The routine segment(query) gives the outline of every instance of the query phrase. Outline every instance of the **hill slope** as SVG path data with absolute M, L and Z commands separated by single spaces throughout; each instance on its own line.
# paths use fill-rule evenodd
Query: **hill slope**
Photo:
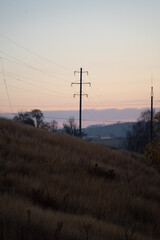
M 127 153 L 109 149 L 105 147 L 86 142 L 70 136 L 50 133 L 37 129 L 19 124 L 9 120 L 0 119 L 0 229 L 1 239 L 7 240 L 18 239 L 50 240 L 51 239 L 62 240 L 85 239 L 100 240 L 135 239 L 150 240 L 159 239 L 160 231 L 159 225 L 160 221 L 160 176 L 158 172 L 147 165 L 139 156 L 135 155 L 132 157 Z
M 131 130 L 135 122 L 128 122 L 124 123 L 119 123 L 108 125 L 102 126 L 104 125 L 95 126 L 97 125 L 90 126 L 84 129 L 85 133 L 90 136 L 95 136 L 93 135 L 102 136 L 106 136 L 116 138 L 122 138 L 126 137 L 126 135 L 127 131 Z

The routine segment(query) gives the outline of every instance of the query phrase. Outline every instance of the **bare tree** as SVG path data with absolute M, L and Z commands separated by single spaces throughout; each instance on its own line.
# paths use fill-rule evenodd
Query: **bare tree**
M 72 117 L 70 117 L 67 122 L 63 124 L 63 130 L 66 134 L 67 133 L 71 135 L 78 136 L 79 134 L 78 130 L 77 125 L 74 118 Z
M 53 132 L 57 132 L 58 130 L 58 125 L 57 121 L 53 120 L 52 120 L 49 125 L 50 125 L 50 130 Z
M 26 113 L 20 112 L 18 114 L 14 116 L 13 120 L 15 120 L 15 121 L 23 123 L 28 125 L 35 126 L 35 122 L 34 121 L 30 115 L 30 112 L 24 112 Z

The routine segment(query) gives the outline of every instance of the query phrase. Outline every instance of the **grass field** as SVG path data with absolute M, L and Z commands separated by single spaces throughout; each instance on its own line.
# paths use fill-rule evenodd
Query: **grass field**
M 152 168 L 142 156 L 122 151 L 106 148 L 108 147 L 90 143 L 68 135 L 51 133 L 42 130 L 16 123 L 10 120 L 0 119 L 0 240 L 54 240 L 147 240 L 158 240 L 160 235 L 160 175 L 158 171 Z
M 101 139 L 97 138 L 99 139 L 92 139 L 90 140 L 89 138 L 89 141 L 99 144 L 107 146 L 113 148 L 119 149 L 123 149 L 125 148 L 124 143 L 124 139 Z

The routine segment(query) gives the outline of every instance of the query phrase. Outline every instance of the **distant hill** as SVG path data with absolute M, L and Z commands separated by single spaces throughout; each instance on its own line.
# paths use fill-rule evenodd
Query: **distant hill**
M 118 109 L 114 108 L 112 109 L 105 109 L 101 110 L 91 109 L 83 109 L 82 114 L 82 127 L 86 127 L 90 125 L 97 124 L 109 124 L 119 122 L 135 122 L 140 115 L 142 111 L 146 110 L 146 108 L 136 109 L 138 108 L 132 108 Z M 56 110 L 54 111 L 43 111 L 44 117 L 45 117 L 45 121 L 51 121 L 54 119 L 59 123 L 59 127 L 62 127 L 63 123 L 66 122 L 69 117 L 74 117 L 78 124 L 79 118 L 79 111 L 77 110 Z M 13 114 L 6 113 L 1 113 L 0 116 L 2 117 L 13 118 Z M 160 110 L 160 109 L 157 109 L 157 111 Z
M 103 240 L 107 239 L 118 240 L 130 239 L 131 240 L 154 240 L 159 239 L 160 233 L 159 222 L 160 224 L 160 175 L 158 171 L 150 166 L 144 158 L 140 155 L 117 150 L 112 150 L 106 147 L 88 142 L 68 135 L 62 134 L 51 133 L 15 122 L 11 120 L 0 119 L 0 238 L 3 240 L 67 240 Z
M 89 136 L 104 136 L 112 138 L 124 138 L 126 136 L 126 132 L 132 129 L 132 128 L 135 123 L 136 122 L 128 122 L 124 123 L 119 123 L 108 125 L 94 125 L 89 126 L 83 130 Z

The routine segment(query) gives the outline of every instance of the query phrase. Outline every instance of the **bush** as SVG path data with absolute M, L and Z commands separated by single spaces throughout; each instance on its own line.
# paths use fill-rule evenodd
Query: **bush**
M 153 165 L 160 170 L 160 141 L 155 142 L 151 143 L 150 143 L 146 146 L 145 155 L 152 165 Z

